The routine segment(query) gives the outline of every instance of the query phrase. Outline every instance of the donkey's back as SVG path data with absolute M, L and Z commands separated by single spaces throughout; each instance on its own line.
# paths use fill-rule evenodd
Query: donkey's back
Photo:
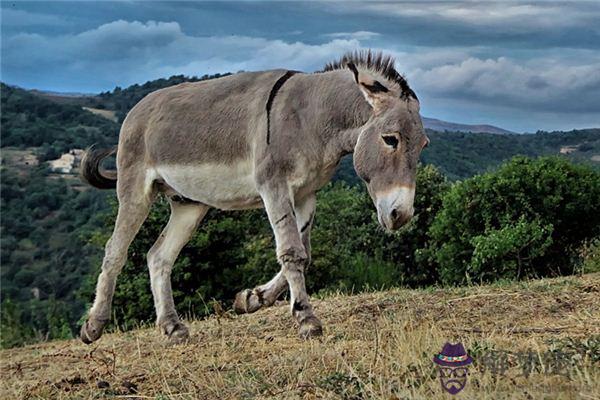
M 184 164 L 195 163 L 199 161 L 225 163 L 247 156 L 260 126 L 265 124 L 265 101 L 274 83 L 285 71 L 279 70 L 272 71 L 241 73 L 207 81 L 180 84 L 153 92 L 140 101 L 129 113 L 123 124 L 120 140 L 119 153 L 124 154 L 121 150 L 132 151 L 127 146 L 139 141 L 139 135 L 143 136 L 144 147 L 150 162 L 157 165 Z

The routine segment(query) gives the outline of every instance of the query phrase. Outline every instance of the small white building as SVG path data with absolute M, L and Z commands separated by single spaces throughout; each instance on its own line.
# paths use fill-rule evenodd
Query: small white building
M 52 171 L 58 173 L 69 174 L 74 173 L 74 171 L 79 165 L 84 154 L 84 150 L 80 149 L 72 149 L 67 153 L 63 154 L 59 159 L 49 161 L 49 166 Z
M 578 146 L 562 146 L 560 149 L 560 154 L 570 154 L 574 152 L 578 149 Z

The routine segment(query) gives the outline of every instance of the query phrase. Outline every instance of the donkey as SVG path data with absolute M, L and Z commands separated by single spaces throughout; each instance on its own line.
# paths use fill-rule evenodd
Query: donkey
M 297 323 L 300 338 L 322 335 L 322 324 L 314 313 L 306 291 L 304 272 L 310 261 L 310 233 L 315 211 L 315 193 L 330 180 L 341 158 L 354 152 L 354 169 L 365 183 L 376 208 L 379 222 L 385 229 L 394 230 L 406 223 L 414 213 L 415 176 L 419 155 L 428 142 L 419 113 L 419 101 L 407 82 L 394 68 L 394 58 L 368 50 L 348 53 L 319 72 L 310 74 L 284 70 L 242 73 L 207 81 L 181 84 L 150 93 L 130 111 L 123 123 L 116 152 L 117 171 L 104 171 L 99 164 L 116 150 L 89 149 L 82 163 L 82 178 L 97 188 L 116 188 L 119 206 L 113 233 L 107 243 L 93 305 L 79 335 L 84 343 L 90 343 L 98 339 L 110 317 L 111 304 L 117 278 L 126 260 L 128 248 L 147 216 L 157 193 L 165 194 L 170 204 L 171 214 L 168 223 L 147 256 L 158 326 L 174 343 L 186 340 L 190 333 L 176 313 L 170 279 L 171 270 L 178 254 L 211 207 L 225 210 L 265 208 L 275 239 L 280 272 L 267 283 L 237 293 L 233 309 L 239 313 L 250 313 L 273 304 L 289 285 L 291 314 Z

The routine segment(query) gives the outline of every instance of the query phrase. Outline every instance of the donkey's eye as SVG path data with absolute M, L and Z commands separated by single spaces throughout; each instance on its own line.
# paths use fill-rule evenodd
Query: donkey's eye
M 399 142 L 397 137 L 392 135 L 384 135 L 382 137 L 386 145 L 393 147 L 395 150 L 397 147 Z

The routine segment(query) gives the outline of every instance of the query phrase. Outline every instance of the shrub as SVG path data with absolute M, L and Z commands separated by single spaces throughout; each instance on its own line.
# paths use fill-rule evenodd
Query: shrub
M 585 239 L 597 236 L 600 232 L 600 174 L 588 167 L 571 163 L 563 159 L 552 157 L 533 159 L 517 156 L 494 172 L 483 174 L 455 184 L 443 199 L 443 207 L 430 228 L 431 245 L 425 251 L 430 261 L 437 265 L 443 283 L 463 283 L 469 280 L 488 281 L 498 277 L 513 278 L 524 276 L 547 276 L 572 273 L 575 253 Z
M 519 278 L 524 266 L 533 259 L 542 256 L 552 243 L 552 236 L 553 226 L 549 224 L 544 226 L 537 220 L 527 222 L 523 218 L 514 224 L 508 224 L 499 229 L 486 231 L 486 234 L 476 236 L 472 238 L 471 243 L 474 249 L 470 264 L 473 273 L 487 280 L 515 277 Z
M 581 259 L 581 267 L 580 269 L 581 273 L 587 273 L 600 272 L 600 237 L 597 237 L 588 241 L 585 241 L 579 252 Z

